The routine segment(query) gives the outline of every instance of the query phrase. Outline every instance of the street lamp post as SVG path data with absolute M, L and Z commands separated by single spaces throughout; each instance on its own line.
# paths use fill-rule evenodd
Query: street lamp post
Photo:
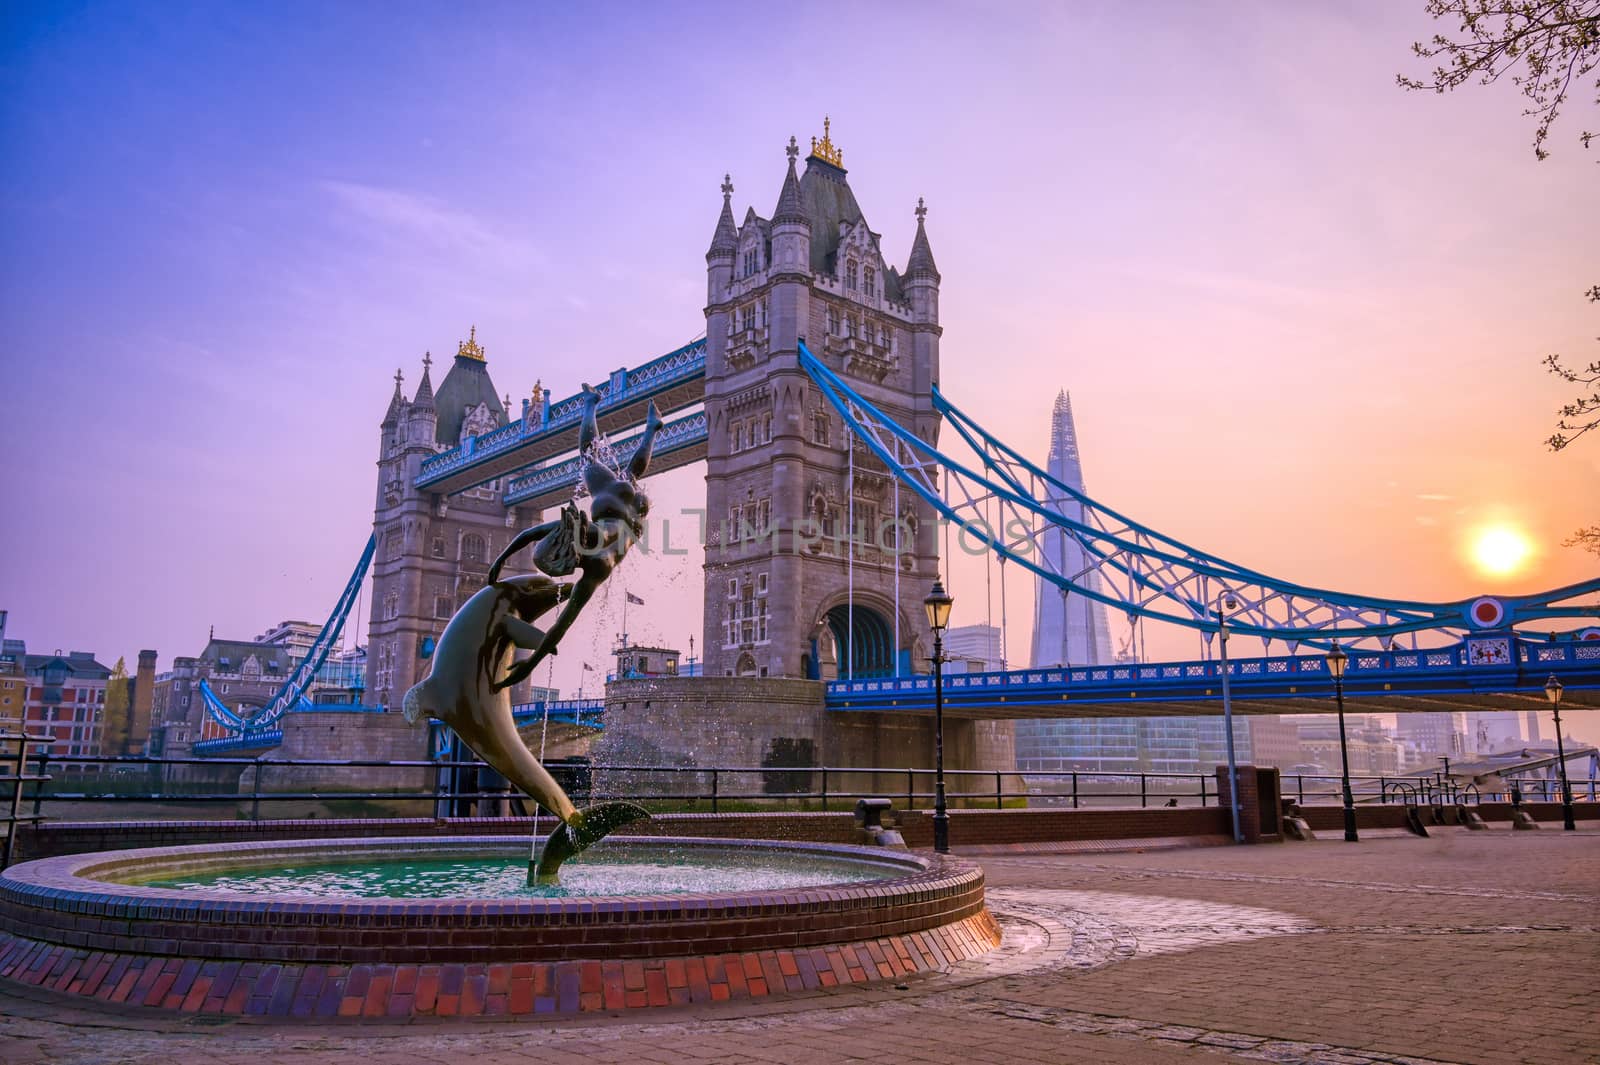
M 1231 698 L 1227 652 L 1228 630 L 1226 624 L 1226 610 L 1237 609 L 1237 600 L 1230 594 L 1225 592 L 1219 599 L 1218 605 L 1222 698 L 1229 781 L 1231 819 L 1233 837 L 1236 843 L 1243 843 L 1243 837 L 1241 828 L 1235 744 L 1232 725 Z
M 1334 681 L 1338 712 L 1339 734 L 1341 750 L 1344 823 L 1344 840 L 1352 842 L 1358 841 L 1355 812 L 1350 778 L 1342 687 L 1342 681 L 1349 656 L 1340 648 L 1338 641 L 1334 640 L 1326 658 L 1329 671 Z
M 1572 792 L 1565 765 L 1564 748 L 1559 711 L 1564 687 L 1552 673 L 1545 686 L 1545 690 L 1554 712 L 1554 723 L 1557 741 L 1558 763 L 1558 770 L 1562 796 L 1563 828 L 1567 831 L 1575 831 Z
M 932 589 L 924 602 L 928 624 L 933 634 L 934 646 L 932 659 L 935 682 L 935 783 L 934 848 L 937 853 L 946 854 L 949 850 L 949 829 L 944 772 L 942 720 L 943 716 L 942 665 L 944 661 L 942 634 L 949 621 L 953 600 L 945 590 L 940 579 L 936 577 Z

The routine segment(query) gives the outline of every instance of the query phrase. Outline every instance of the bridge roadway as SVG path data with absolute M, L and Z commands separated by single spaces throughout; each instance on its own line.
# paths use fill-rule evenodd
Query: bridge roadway
M 575 455 L 564 460 L 541 465 L 512 478 L 507 484 L 504 500 L 507 506 L 523 504 L 546 509 L 570 499 L 579 477 L 580 459 Z M 656 435 L 649 473 L 655 474 L 705 459 L 708 439 L 706 413 L 702 410 L 665 423 Z M 612 447 L 620 457 L 630 455 L 642 436 L 640 432 L 614 442 Z
M 1351 650 L 1344 683 L 1346 713 L 1445 712 L 1467 710 L 1548 710 L 1545 682 L 1553 674 L 1564 684 L 1562 710 L 1600 710 L 1600 641 L 1551 643 L 1517 640 L 1509 661 L 1499 659 L 1509 640 L 1504 633 L 1486 638 L 1476 636 L 1452 646 L 1411 651 L 1379 652 Z M 1019 670 L 945 675 L 945 713 L 953 718 L 1022 719 L 1110 716 L 1204 716 L 1222 714 L 1221 663 L 1211 661 Z M 1323 653 L 1229 660 L 1230 694 L 1234 712 L 1249 715 L 1331 713 L 1336 709 L 1334 685 Z M 932 714 L 935 687 L 931 675 L 829 681 L 825 701 L 829 711 Z
M 1550 706 L 1543 686 L 1552 674 L 1563 682 L 1563 710 L 1600 710 L 1600 641 L 1554 643 L 1516 640 L 1515 663 L 1473 663 L 1478 646 L 1508 639 L 1503 635 L 1435 649 L 1388 652 L 1351 651 L 1345 682 L 1345 710 L 1353 714 L 1479 710 L 1540 710 Z M 1110 716 L 1212 716 L 1221 714 L 1220 661 L 1205 661 L 950 674 L 945 677 L 945 713 L 953 718 L 1022 719 Z M 1324 655 L 1316 654 L 1233 659 L 1229 664 L 1233 711 L 1243 715 L 1332 713 L 1336 706 Z M 832 681 L 825 686 L 825 707 L 830 712 L 890 712 L 925 715 L 933 713 L 933 678 L 922 674 L 905 677 Z M 204 757 L 258 753 L 282 744 L 281 728 L 196 743 L 194 753 Z M 558 700 L 549 704 L 549 722 L 603 729 L 604 699 Z M 544 702 L 514 705 L 516 725 L 527 729 L 545 718 Z
M 425 460 L 415 487 L 448 496 L 516 472 L 536 473 L 526 468 L 575 451 L 583 403 L 581 392 L 558 401 L 547 400 L 522 418 Z M 642 424 L 649 403 L 654 400 L 664 417 L 703 402 L 706 350 L 702 339 L 632 369 L 619 369 L 595 387 L 602 395 L 596 418 L 601 432 L 608 434 Z M 681 451 L 666 455 L 655 471 L 694 461 Z M 534 495 L 518 499 L 507 498 L 507 503 L 534 502 Z M 697 457 L 705 455 L 703 434 Z

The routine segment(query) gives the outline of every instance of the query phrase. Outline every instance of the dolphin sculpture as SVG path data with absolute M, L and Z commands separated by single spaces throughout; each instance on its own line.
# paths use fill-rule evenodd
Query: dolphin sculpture
M 435 649 L 429 675 L 405 694 L 402 706 L 407 723 L 415 724 L 431 715 L 450 727 L 483 761 L 560 819 L 529 874 L 529 883 L 554 883 L 561 864 L 620 826 L 650 817 L 645 809 L 628 802 L 603 802 L 580 811 L 529 750 L 514 725 L 507 677 L 517 648 L 538 652 L 546 635 L 530 622 L 569 597 L 572 587 L 539 575 L 508 577 L 486 585 L 471 597 L 448 623 Z

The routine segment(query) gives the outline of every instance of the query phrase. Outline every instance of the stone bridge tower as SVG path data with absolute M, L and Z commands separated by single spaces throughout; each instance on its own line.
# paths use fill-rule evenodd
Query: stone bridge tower
M 436 641 L 454 611 L 484 584 L 489 565 L 526 520 L 536 520 L 537 514 L 503 506 L 500 478 L 448 497 L 414 488 L 422 460 L 460 443 L 466 436 L 485 433 L 507 422 L 506 410 L 489 377 L 484 348 L 476 342 L 475 329 L 459 346 L 451 367 L 435 393 L 431 381 L 431 357 L 425 357 L 422 378 L 412 399 L 405 399 L 397 372 L 394 393 L 382 423 L 374 522 L 377 545 L 372 571 L 366 701 L 398 711 L 405 691 L 427 673 L 428 662 L 422 653 L 426 640 Z M 510 564 L 507 574 L 530 572 Z
M 764 219 L 751 209 L 735 224 L 731 182 L 724 180 L 722 209 L 707 256 L 707 532 L 703 646 L 706 676 L 821 678 L 882 675 L 922 667 L 931 647 L 921 604 L 938 570 L 934 514 L 913 492 L 898 490 L 883 465 L 850 433 L 798 364 L 798 339 L 866 398 L 926 440 L 936 440 L 939 424 L 930 400 L 939 371 L 938 273 L 923 224 L 924 209 L 918 200 L 917 230 L 904 271 L 889 264 L 854 195 L 826 125 L 797 173 L 798 145 L 790 138 L 787 169 L 773 215 Z

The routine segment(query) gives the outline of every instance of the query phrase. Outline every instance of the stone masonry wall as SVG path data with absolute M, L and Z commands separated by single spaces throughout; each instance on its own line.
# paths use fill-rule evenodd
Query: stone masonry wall
M 680 677 L 618 682 L 607 685 L 605 729 L 595 745 L 596 789 L 601 794 L 640 793 L 642 780 L 628 780 L 604 766 L 786 767 L 797 766 L 857 767 L 888 770 L 929 769 L 934 764 L 932 717 L 878 713 L 829 713 L 824 708 L 824 688 L 821 682 L 779 678 L 721 677 Z M 1014 771 L 1010 723 L 945 720 L 946 770 Z M 829 788 L 843 794 L 905 794 L 904 773 L 834 775 Z M 993 777 L 949 777 L 948 792 L 993 793 Z M 796 790 L 821 790 L 820 780 L 793 779 Z M 757 780 L 730 782 L 733 789 L 749 791 L 761 786 Z M 1008 781 L 1007 790 L 1021 790 L 1019 781 Z M 932 791 L 931 783 L 922 779 L 917 788 Z

